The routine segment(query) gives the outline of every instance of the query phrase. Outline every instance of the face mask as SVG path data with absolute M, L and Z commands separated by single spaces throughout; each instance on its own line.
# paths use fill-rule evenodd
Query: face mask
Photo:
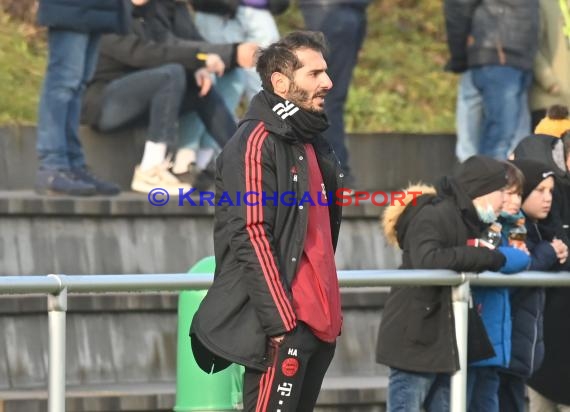
M 487 223 L 488 224 L 493 223 L 496 219 L 497 218 L 494 210 L 491 204 L 487 203 L 488 204 L 484 207 L 479 205 L 475 205 L 476 210 L 479 218 L 483 223 Z

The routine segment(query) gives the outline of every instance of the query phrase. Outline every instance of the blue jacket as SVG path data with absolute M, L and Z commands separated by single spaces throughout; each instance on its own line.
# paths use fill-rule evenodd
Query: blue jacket
M 131 11 L 131 0 L 40 0 L 38 12 L 38 24 L 56 29 L 90 33 L 122 33 L 126 32 L 129 26 Z
M 477 287 L 472 289 L 473 302 L 480 314 L 496 356 L 492 358 L 472 363 L 468 366 L 472 367 L 491 366 L 508 367 L 511 360 L 511 345 L 512 327 L 511 314 L 510 295 L 508 287 Z M 499 221 L 502 225 L 502 246 L 509 246 L 508 237 L 510 231 L 523 216 L 519 214 L 512 216 L 501 216 Z
M 506 367 L 509 365 L 511 357 L 511 336 L 512 330 L 510 301 L 508 288 L 504 287 L 474 287 L 472 290 L 473 302 L 475 306 L 479 311 L 490 341 L 495 352 L 495 357 L 476 362 L 470 364 L 469 367 L 495 366 Z

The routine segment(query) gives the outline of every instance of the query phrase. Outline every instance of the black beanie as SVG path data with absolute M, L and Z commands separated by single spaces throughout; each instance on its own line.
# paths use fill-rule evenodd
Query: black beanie
M 484 156 L 477 155 L 469 158 L 459 165 L 454 175 L 454 177 L 458 183 L 470 198 L 473 199 L 503 188 L 507 185 L 507 178 L 506 173 L 507 169 L 507 165 L 503 162 Z
M 554 176 L 554 171 L 547 165 L 538 161 L 527 159 L 512 160 L 512 162 L 522 173 L 524 177 L 524 182 L 523 186 L 522 199 L 523 202 L 538 185 L 545 179 L 550 176 Z

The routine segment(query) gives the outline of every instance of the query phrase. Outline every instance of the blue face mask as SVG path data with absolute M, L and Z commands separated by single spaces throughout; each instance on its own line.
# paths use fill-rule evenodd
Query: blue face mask
M 493 208 L 490 203 L 487 203 L 486 207 L 481 206 L 479 205 L 475 205 L 475 208 L 477 212 L 479 218 L 483 223 L 487 223 L 488 224 L 493 223 L 496 219 L 497 217 Z

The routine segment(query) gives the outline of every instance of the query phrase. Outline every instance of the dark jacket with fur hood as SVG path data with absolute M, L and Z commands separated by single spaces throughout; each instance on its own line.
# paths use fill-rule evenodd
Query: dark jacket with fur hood
M 480 237 L 485 225 L 480 222 L 471 200 L 457 185 L 454 178 L 443 178 L 436 195 L 433 187 L 415 186 L 407 189 L 407 194 L 414 190 L 425 193 L 417 199 L 416 205 L 388 207 L 383 218 L 384 229 L 388 240 L 397 243 L 403 252 L 401 269 L 447 269 L 459 272 L 479 272 L 487 270 L 498 271 L 504 263 L 504 256 L 498 251 L 467 246 L 467 239 Z M 392 288 L 385 307 L 379 332 L 377 351 L 377 362 L 408 371 L 423 372 L 452 373 L 459 369 L 457 345 L 455 339 L 454 320 L 451 304 L 451 287 L 396 287 Z M 408 196 L 407 203 L 413 198 Z

